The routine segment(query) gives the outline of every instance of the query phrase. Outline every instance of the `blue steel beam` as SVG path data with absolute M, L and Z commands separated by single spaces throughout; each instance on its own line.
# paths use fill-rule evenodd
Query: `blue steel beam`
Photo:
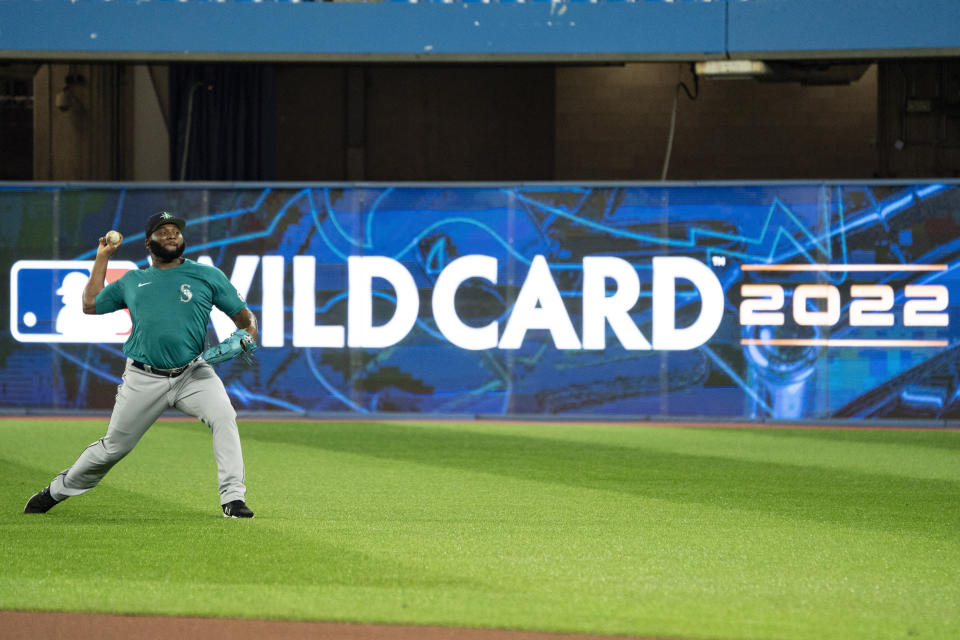
M 728 4 L 729 14 L 728 53 L 731 58 L 748 59 L 809 59 L 923 57 L 944 57 L 960 55 L 960 0 L 731 0 Z
M 586 60 L 593 61 L 718 59 L 724 56 L 725 5 L 719 2 L 649 3 L 610 3 L 606 4 L 543 2 L 498 4 L 366 3 L 148 2 L 87 0 L 0 0 L 0 58 L 35 59 L 183 60 L 342 61 Z
M 662 60 L 693 61 L 727 58 L 790 59 L 916 57 L 960 56 L 960 0 L 745 0 L 666 2 L 506 2 L 405 3 L 397 2 L 227 2 L 139 0 L 0 0 L 0 59 L 164 61 L 213 60 L 296 61 L 472 61 L 617 62 Z

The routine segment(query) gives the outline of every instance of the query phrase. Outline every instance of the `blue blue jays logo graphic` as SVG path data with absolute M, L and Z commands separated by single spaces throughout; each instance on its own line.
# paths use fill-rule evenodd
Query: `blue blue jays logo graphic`
M 129 335 L 131 327 L 130 315 L 126 310 L 100 315 L 85 315 L 82 308 L 82 295 L 94 261 L 44 260 L 26 260 L 15 263 L 10 273 L 10 322 L 12 337 L 21 342 L 106 343 L 123 343 Z M 113 261 L 107 271 L 106 284 L 118 279 L 129 270 L 138 268 L 132 261 Z

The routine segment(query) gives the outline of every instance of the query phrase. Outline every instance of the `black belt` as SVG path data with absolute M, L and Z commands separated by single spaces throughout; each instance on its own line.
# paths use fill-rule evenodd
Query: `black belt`
M 148 373 L 160 375 L 172 378 L 179 376 L 189 367 L 189 363 L 181 367 L 170 369 L 161 369 L 153 367 L 151 365 L 134 360 L 131 365 Z

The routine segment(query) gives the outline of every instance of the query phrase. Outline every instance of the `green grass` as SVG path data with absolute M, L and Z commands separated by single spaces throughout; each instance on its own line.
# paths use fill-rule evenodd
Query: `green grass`
M 95 490 L 41 516 L 21 514 L 25 500 L 102 434 L 106 421 L 0 420 L 0 609 L 51 610 L 447 625 L 691 638 L 764 639 L 837 638 L 960 638 L 960 432 L 936 431 L 677 428 L 629 425 L 242 421 L 249 503 L 258 515 L 252 522 L 221 518 L 209 434 L 198 422 L 160 422 Z

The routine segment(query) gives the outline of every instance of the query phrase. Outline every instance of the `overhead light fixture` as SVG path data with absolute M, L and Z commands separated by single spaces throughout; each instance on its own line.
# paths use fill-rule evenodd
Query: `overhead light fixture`
M 708 79 L 753 79 L 763 82 L 797 82 L 804 85 L 847 85 L 859 80 L 870 66 L 871 62 L 855 63 L 824 60 L 816 61 L 773 61 L 769 62 L 753 60 L 718 60 L 698 62 L 694 64 L 694 72 L 697 77 Z
M 774 72 L 766 62 L 754 60 L 712 60 L 695 63 L 695 71 L 697 75 L 704 78 L 719 79 L 736 79 L 757 78 L 770 75 Z

